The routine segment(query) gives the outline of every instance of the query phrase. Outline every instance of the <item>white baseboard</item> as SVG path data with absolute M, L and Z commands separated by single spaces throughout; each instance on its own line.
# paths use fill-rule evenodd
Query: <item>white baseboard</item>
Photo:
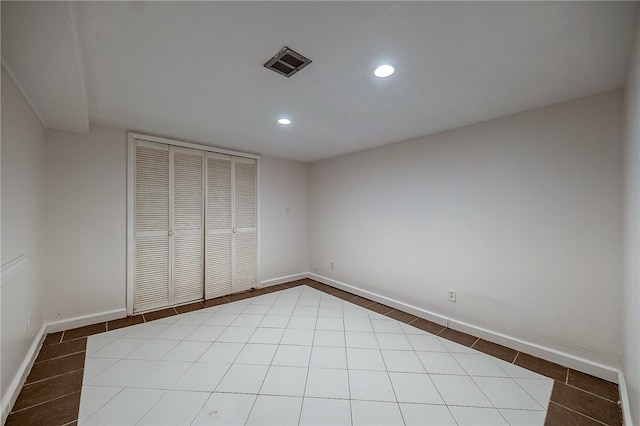
M 352 293 L 389 306 L 445 326 L 530 354 L 577 370 L 619 384 L 619 370 L 614 368 L 546 347 L 466 323 L 432 312 L 414 306 L 400 301 L 322 276 L 312 273 L 307 273 L 308 277 L 320 282 Z
M 46 326 L 43 325 L 34 339 L 23 361 L 15 375 L 6 392 L 3 396 L 1 403 L 2 416 L 0 424 L 5 424 L 5 423 L 12 408 L 17 399 L 27 377 L 33 365 L 43 343 L 46 333 Z
M 300 273 L 298 274 L 290 275 L 267 280 L 260 281 L 260 287 L 267 287 L 280 284 L 307 278 L 309 274 L 305 273 Z
M 594 362 L 581 357 L 569 354 L 550 348 L 516 338 L 459 321 L 453 319 L 449 319 L 449 327 L 508 347 L 558 364 L 563 365 L 582 372 L 591 375 L 616 383 L 618 382 L 618 369 Z
M 624 375 L 622 371 L 618 371 L 618 381 L 620 396 L 620 401 L 622 410 L 623 418 L 623 424 L 626 426 L 633 426 L 633 421 L 630 409 L 630 404 L 628 392 Z
M 320 282 L 349 292 L 403 311 L 431 321 L 444 326 L 447 326 L 448 318 L 444 316 L 390 298 L 347 284 L 312 273 L 306 275 L 310 278 Z
M 120 309 L 82 316 L 50 322 L 46 326 L 46 332 L 51 333 L 75 328 L 102 322 L 123 318 L 127 316 L 126 308 Z

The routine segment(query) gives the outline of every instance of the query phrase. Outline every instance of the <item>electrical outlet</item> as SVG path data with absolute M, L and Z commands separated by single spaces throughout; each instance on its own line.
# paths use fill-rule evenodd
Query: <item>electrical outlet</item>
M 451 302 L 455 303 L 456 301 L 456 290 L 451 290 L 450 288 L 449 293 L 448 300 Z
M 31 329 L 32 316 L 31 312 L 28 312 L 27 321 L 27 331 L 30 331 Z
M 333 271 L 335 269 L 334 264 L 334 262 L 332 262 L 331 261 L 330 266 Z

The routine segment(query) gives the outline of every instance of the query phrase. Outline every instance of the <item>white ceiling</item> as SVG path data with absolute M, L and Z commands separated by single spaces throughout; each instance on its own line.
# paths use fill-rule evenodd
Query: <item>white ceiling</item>
M 152 2 L 56 2 L 14 3 L 2 1 L 2 60 L 49 128 L 72 131 L 86 131 L 87 122 L 124 128 L 207 143 L 211 145 L 306 161 L 312 161 L 449 129 L 620 87 L 624 84 L 633 33 L 638 17 L 638 2 Z M 262 64 L 286 44 L 314 62 L 289 79 L 263 68 Z M 376 64 L 389 61 L 399 65 L 396 75 L 386 80 L 375 79 L 371 73 Z M 275 124 L 278 117 L 289 116 L 295 124 L 287 128 Z
M 45 126 L 51 128 L 83 133 L 89 132 L 89 122 L 87 106 L 83 83 L 82 68 L 78 53 L 78 44 L 74 31 L 69 2 L 50 2 L 46 3 L 34 2 L 2 2 L 2 62 L 21 88 Z

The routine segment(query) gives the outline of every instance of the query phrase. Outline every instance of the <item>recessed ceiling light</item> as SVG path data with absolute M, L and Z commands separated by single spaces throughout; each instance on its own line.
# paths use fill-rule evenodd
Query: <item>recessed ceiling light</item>
M 281 118 L 277 120 L 278 124 L 282 125 L 287 126 L 292 124 L 292 121 L 290 119 L 286 118 Z
M 392 65 L 388 64 L 384 64 L 379 66 L 374 70 L 374 74 L 376 77 L 383 78 L 389 77 L 395 73 L 395 67 Z

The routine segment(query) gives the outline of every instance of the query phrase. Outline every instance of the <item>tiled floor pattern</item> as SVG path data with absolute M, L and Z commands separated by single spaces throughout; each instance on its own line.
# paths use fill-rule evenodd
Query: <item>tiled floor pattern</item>
M 272 424 L 482 424 L 515 424 L 582 425 L 621 424 L 617 385 L 447 328 L 308 279 L 292 283 L 48 335 L 46 341 L 6 424 L 75 424 L 79 414 L 81 424 L 156 424 L 223 423 Z M 544 416 L 551 382 L 553 387 L 546 420 Z M 531 372 L 535 371 L 556 380 L 552 382 Z M 91 337 L 87 346 L 87 336 L 107 331 L 116 330 Z
M 554 380 L 479 352 L 309 287 L 294 288 L 112 331 L 88 338 L 79 419 L 79 423 L 92 425 L 135 424 L 153 425 L 166 424 L 296 425 L 453 424 L 543 424 Z

